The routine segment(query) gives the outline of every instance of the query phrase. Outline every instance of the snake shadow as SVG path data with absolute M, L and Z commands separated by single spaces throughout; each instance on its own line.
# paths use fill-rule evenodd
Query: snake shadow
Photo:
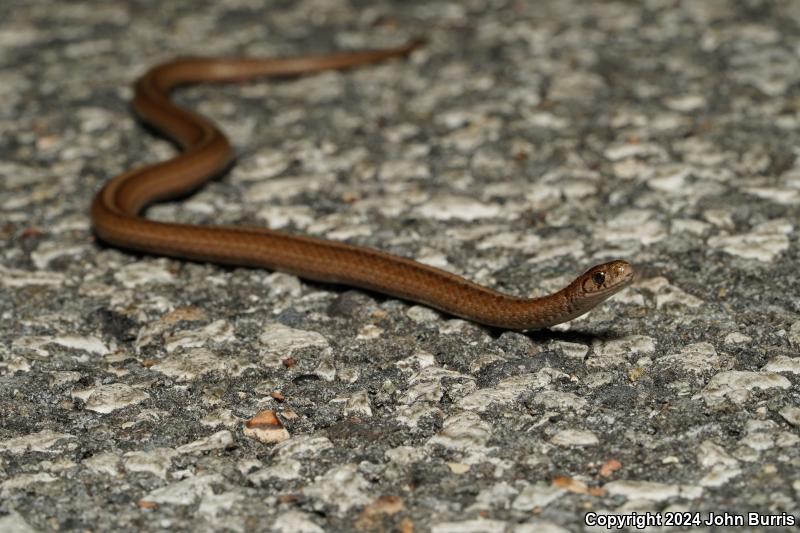
M 487 326 L 482 326 L 487 330 L 492 337 L 496 339 L 506 332 L 514 332 L 522 335 L 528 338 L 535 343 L 544 343 L 550 341 L 558 341 L 574 343 L 587 344 L 597 340 L 608 341 L 624 338 L 628 334 L 615 330 L 606 328 L 598 330 L 582 330 L 578 329 L 566 331 L 560 331 L 548 329 L 519 331 Z

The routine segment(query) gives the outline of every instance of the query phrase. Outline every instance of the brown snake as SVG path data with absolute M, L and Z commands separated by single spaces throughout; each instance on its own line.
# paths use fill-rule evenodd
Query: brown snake
M 242 81 L 257 77 L 288 77 L 334 69 L 344 69 L 407 55 L 421 44 L 416 41 L 397 48 L 320 56 L 269 59 L 253 58 L 194 58 L 178 59 L 155 66 L 136 82 L 133 108 L 140 118 L 177 143 L 182 149 L 180 154 L 169 160 L 134 169 L 113 178 L 96 195 L 90 208 L 95 234 L 105 242 L 117 247 L 179 258 L 240 266 L 261 267 L 291 273 L 307 279 L 354 286 L 421 303 L 453 315 L 490 326 L 520 330 L 544 328 L 570 320 L 585 313 L 632 282 L 635 273 L 628 262 L 618 260 L 595 266 L 558 292 L 539 298 L 522 298 L 502 294 L 445 271 L 408 259 L 365 247 L 267 229 L 246 227 L 168 223 L 145 219 L 141 214 L 148 205 L 190 193 L 226 169 L 233 161 L 234 153 L 225 135 L 208 120 L 172 102 L 169 95 L 173 88 L 194 83 Z

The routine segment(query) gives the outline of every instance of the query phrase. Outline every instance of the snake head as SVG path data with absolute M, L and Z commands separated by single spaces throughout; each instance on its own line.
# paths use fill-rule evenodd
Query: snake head
M 631 284 L 635 277 L 635 272 L 631 264 L 623 260 L 617 260 L 592 267 L 576 280 L 577 289 L 581 297 L 586 298 L 595 303 L 602 301 Z

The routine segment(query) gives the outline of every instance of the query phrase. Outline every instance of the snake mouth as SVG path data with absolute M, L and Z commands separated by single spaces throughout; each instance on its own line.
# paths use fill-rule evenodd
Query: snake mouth
M 625 286 L 629 285 L 634 282 L 637 278 L 637 272 L 630 263 L 623 261 L 619 262 L 625 264 L 618 266 L 621 280 L 619 283 Z

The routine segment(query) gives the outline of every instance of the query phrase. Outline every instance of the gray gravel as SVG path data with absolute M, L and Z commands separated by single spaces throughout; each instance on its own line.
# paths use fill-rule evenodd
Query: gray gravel
M 791 0 L 591 2 L 502 0 L 365 2 L 360 0 L 142 2 L 5 0 L 0 33 L 0 531 L 63 530 L 515 532 L 607 531 L 586 525 L 587 516 L 645 514 L 665 520 L 675 512 L 773 516 L 773 525 L 748 528 L 781 532 L 800 517 L 800 286 L 797 275 L 800 202 L 800 3 Z M 492 330 L 380 295 L 306 282 L 286 274 L 139 256 L 100 245 L 92 236 L 86 209 L 94 192 L 115 173 L 173 155 L 174 148 L 136 123 L 128 110 L 132 81 L 149 65 L 176 55 L 294 55 L 392 45 L 422 34 L 431 42 L 408 61 L 281 82 L 186 88 L 176 98 L 218 121 L 240 151 L 238 166 L 187 200 L 153 207 L 148 215 L 163 220 L 264 225 L 377 247 L 465 275 L 472 280 L 520 295 L 541 294 L 562 285 L 594 263 L 619 257 L 636 263 L 640 281 L 585 317 L 548 331 L 525 334 Z M 726 531 L 704 526 L 659 530 Z

